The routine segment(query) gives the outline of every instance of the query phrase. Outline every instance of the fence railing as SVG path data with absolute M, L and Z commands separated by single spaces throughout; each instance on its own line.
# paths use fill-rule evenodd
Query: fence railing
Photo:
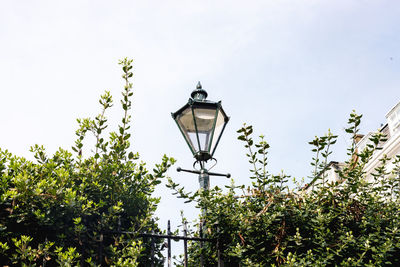
M 183 236 L 179 235 L 173 235 L 171 231 L 170 222 L 168 219 L 167 234 L 144 233 L 140 233 L 127 231 L 111 231 L 103 232 L 100 236 L 99 243 L 99 257 L 101 260 L 102 256 L 103 245 L 102 243 L 103 239 L 103 235 L 108 234 L 115 234 L 119 235 L 126 234 L 133 235 L 133 238 L 150 238 L 151 242 L 151 267 L 154 267 L 155 257 L 155 239 L 160 239 L 167 240 L 167 263 L 168 267 L 172 267 L 172 260 L 171 256 L 172 252 L 171 240 L 178 241 L 183 241 L 184 251 L 184 267 L 188 267 L 188 260 L 187 241 L 195 241 L 200 242 L 200 248 L 202 248 L 204 242 L 215 242 L 217 245 L 218 267 L 222 267 L 224 266 L 220 251 L 218 247 L 218 240 L 214 239 L 203 238 L 202 235 L 203 231 L 202 228 L 202 224 L 200 224 L 200 230 L 199 228 L 200 237 L 191 237 L 187 235 L 187 230 L 184 226 Z M 201 254 L 200 261 L 200 266 L 204 267 L 204 259 Z

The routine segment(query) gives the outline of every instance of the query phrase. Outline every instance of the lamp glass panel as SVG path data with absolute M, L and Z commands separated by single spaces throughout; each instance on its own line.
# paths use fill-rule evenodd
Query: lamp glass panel
M 182 113 L 177 116 L 176 120 L 181 130 L 184 135 L 187 142 L 191 148 L 192 152 L 195 153 L 199 151 L 199 148 L 197 139 L 196 130 L 193 118 L 192 111 L 191 107 L 187 107 Z
M 225 123 L 225 117 L 221 110 L 218 110 L 218 113 L 216 121 L 214 133 L 212 142 L 210 150 L 212 154 L 214 152 L 215 148 L 220 137 L 222 133 L 223 128 Z
M 214 107 L 208 107 L 210 108 L 202 107 L 195 107 L 194 109 L 194 113 L 197 127 L 200 145 L 200 151 L 205 151 L 210 152 L 209 149 L 209 144 L 211 140 L 210 140 L 214 127 L 214 123 L 216 116 L 216 108 Z

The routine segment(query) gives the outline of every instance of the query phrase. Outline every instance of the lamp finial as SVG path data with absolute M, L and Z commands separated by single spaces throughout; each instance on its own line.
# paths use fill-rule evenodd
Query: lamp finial
M 195 100 L 202 101 L 206 99 L 208 95 L 206 91 L 203 89 L 201 84 L 199 80 L 196 87 L 196 89 L 191 93 L 191 97 Z

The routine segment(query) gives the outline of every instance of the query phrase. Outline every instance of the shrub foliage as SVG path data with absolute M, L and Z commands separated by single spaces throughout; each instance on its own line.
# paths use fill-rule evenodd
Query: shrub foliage
M 148 265 L 150 250 L 148 241 L 126 236 L 113 235 L 108 232 L 117 230 L 138 232 L 151 231 L 159 231 L 153 215 L 159 200 L 151 196 L 154 189 L 174 160 L 165 156 L 157 166 L 150 173 L 143 162 L 139 162 L 139 155 L 129 151 L 131 135 L 130 135 L 132 84 L 130 80 L 132 73 L 132 60 L 125 59 L 120 61 L 125 83 L 121 103 L 124 114 L 116 132 L 111 132 L 105 138 L 107 125 L 106 111 L 114 104 L 109 91 L 100 97 L 101 113 L 93 119 L 78 119 L 79 126 L 76 132 L 77 139 L 71 152 L 60 148 L 53 156 L 48 156 L 42 146 L 35 145 L 30 149 L 34 154 L 35 162 L 11 154 L 6 150 L 0 150 L 0 261 L 2 265 L 41 266 L 69 266 L 82 265 L 97 266 L 101 265 L 126 266 Z M 84 141 L 87 134 L 94 134 L 95 144 L 84 158 Z M 162 261 L 161 254 L 158 254 L 158 266 Z M 158 244 L 156 254 L 160 249 Z
M 317 137 L 310 143 L 315 156 L 312 162 L 314 184 L 308 190 L 299 182 L 290 183 L 286 174 L 272 175 L 267 171 L 267 154 L 269 146 L 262 135 L 259 143 L 255 144 L 252 137 L 253 127 L 244 125 L 238 132 L 239 138 L 248 150 L 247 156 L 251 167 L 252 186 L 236 185 L 232 182 L 227 191 L 215 187 L 208 191 L 201 191 L 191 194 L 185 193 L 184 189 L 170 180 L 169 185 L 178 196 L 197 203 L 198 207 L 206 211 L 202 213 L 200 220 L 205 223 L 204 235 L 219 242 L 207 242 L 202 249 L 198 243 L 192 243 L 189 249 L 189 266 L 199 266 L 201 252 L 207 266 L 217 266 L 217 252 L 219 247 L 225 266 L 294 266 L 371 266 L 400 265 L 400 205 L 399 201 L 400 179 L 400 156 L 390 159 L 385 156 L 381 159 L 381 165 L 374 170 L 373 179 L 365 179 L 364 167 L 379 148 L 385 137 L 379 132 L 371 136 L 369 145 L 362 151 L 357 151 L 355 142 L 359 127 L 361 116 L 353 112 L 350 116 L 349 127 L 345 130 L 352 135 L 352 144 L 348 151 L 349 159 L 338 173 L 340 180 L 333 182 L 326 181 L 326 173 L 331 146 L 335 143 L 337 137 L 329 133 L 322 137 Z M 385 167 L 389 161 L 393 161 L 395 168 L 390 173 Z

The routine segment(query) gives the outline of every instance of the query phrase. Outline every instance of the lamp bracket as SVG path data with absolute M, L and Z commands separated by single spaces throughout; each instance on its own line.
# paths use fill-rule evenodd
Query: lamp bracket
M 209 171 L 205 169 L 199 170 L 193 170 L 183 169 L 179 167 L 177 168 L 177 172 L 186 172 L 196 174 L 208 174 L 210 176 L 223 176 L 229 178 L 232 176 L 229 173 L 227 174 L 216 173 L 212 172 L 207 172 Z

